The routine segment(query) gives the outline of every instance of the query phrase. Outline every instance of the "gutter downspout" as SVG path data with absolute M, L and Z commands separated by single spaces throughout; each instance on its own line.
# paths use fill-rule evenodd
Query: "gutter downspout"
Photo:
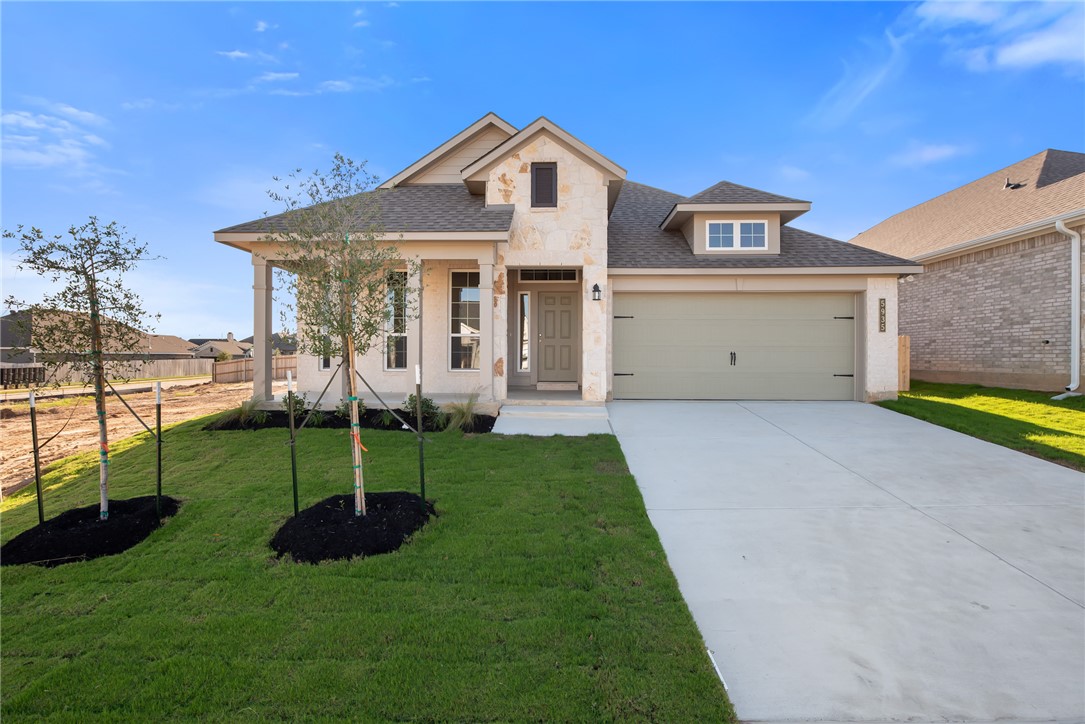
M 1068 229 L 1061 219 L 1055 222 L 1055 227 L 1058 232 L 1070 238 L 1071 242 L 1071 303 L 1070 384 L 1066 386 L 1066 392 L 1052 398 L 1058 400 L 1082 395 L 1076 391 L 1080 384 L 1081 340 L 1081 236 L 1078 232 Z

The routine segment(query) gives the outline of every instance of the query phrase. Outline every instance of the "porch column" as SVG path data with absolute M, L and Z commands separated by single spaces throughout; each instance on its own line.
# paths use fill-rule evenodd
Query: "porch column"
M 581 377 L 582 399 L 586 401 L 605 401 L 607 394 L 607 364 L 608 346 L 607 331 L 610 318 L 609 307 L 609 286 L 605 266 L 601 265 L 588 266 L 584 265 L 582 275 L 582 366 Z M 602 293 L 600 301 L 592 300 L 592 289 L 595 284 L 599 285 Z
M 494 274 L 494 264 L 480 263 L 480 350 L 479 367 L 480 373 L 479 382 L 482 389 L 481 397 L 486 400 L 495 399 L 494 392 L 494 292 L 493 288 Z
M 509 302 L 507 269 L 503 264 L 494 265 L 493 302 L 492 306 L 493 310 L 493 395 L 495 400 L 503 400 L 507 398 L 507 382 L 510 371 L 510 361 L 508 355 L 508 318 Z
M 253 253 L 252 260 L 254 271 L 254 332 L 253 379 L 253 400 L 268 401 L 272 399 L 271 334 L 272 336 L 272 293 L 273 287 L 272 276 L 273 266 L 265 259 Z
M 418 290 L 413 311 L 415 316 L 408 319 L 406 328 L 407 336 L 407 369 L 409 373 L 407 382 L 408 390 L 404 391 L 404 395 L 413 394 L 415 378 L 415 365 L 422 365 L 423 353 L 423 343 L 422 328 L 424 271 L 422 267 L 423 261 L 419 258 L 418 272 L 409 276 L 408 283 L 409 288 Z M 423 396 L 427 394 L 426 380 L 423 378 Z M 410 311 L 412 305 L 408 302 L 408 308 Z M 425 370 L 423 364 L 423 375 Z

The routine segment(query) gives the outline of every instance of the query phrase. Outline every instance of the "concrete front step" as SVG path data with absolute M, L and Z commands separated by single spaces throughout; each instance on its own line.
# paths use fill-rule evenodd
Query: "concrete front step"
M 501 416 L 524 418 L 575 418 L 608 419 L 607 408 L 602 405 L 596 406 L 574 405 L 504 405 L 500 412 Z
M 558 435 L 573 436 L 581 436 L 593 434 L 613 434 L 610 424 L 606 406 L 587 406 L 507 405 L 502 407 L 492 432 L 496 434 L 546 436 Z

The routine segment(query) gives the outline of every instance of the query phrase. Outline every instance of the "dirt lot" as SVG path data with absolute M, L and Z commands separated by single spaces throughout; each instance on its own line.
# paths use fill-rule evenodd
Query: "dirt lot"
M 76 453 L 97 448 L 97 426 L 92 396 L 60 399 L 38 399 L 38 427 L 39 441 L 43 442 L 63 427 L 62 432 L 41 450 L 42 465 Z M 33 482 L 33 457 L 28 403 L 0 402 L 0 491 L 5 495 Z M 220 384 L 204 382 L 163 388 L 163 425 L 177 422 L 235 407 L 252 395 L 252 383 Z M 109 440 L 116 441 L 143 431 L 143 427 L 119 401 L 111 397 L 107 399 Z M 154 423 L 154 391 L 134 393 L 121 392 L 125 399 L 153 429 Z

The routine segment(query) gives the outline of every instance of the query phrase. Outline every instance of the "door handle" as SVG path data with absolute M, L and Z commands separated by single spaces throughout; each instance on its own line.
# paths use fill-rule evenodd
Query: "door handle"
M 732 351 L 730 354 L 730 365 L 734 367 L 737 363 L 737 353 Z

